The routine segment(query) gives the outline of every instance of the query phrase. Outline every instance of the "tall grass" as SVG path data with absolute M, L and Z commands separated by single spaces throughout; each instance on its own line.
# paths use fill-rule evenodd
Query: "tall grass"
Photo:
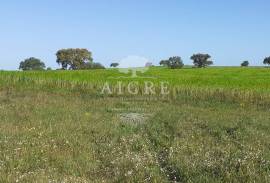
M 266 68 L 242 68 L 232 67 L 226 68 L 221 67 L 219 68 L 197 69 L 188 68 L 179 70 L 172 70 L 164 68 L 152 68 L 147 72 L 143 74 L 138 73 L 139 77 L 135 78 L 127 77 L 130 75 L 120 73 L 117 69 L 82 71 L 58 71 L 36 72 L 0 72 L 0 86 L 10 88 L 38 90 L 53 91 L 72 91 L 78 91 L 85 94 L 100 96 L 103 87 L 105 83 L 109 83 L 112 90 L 115 92 L 109 96 L 117 96 L 117 82 L 121 81 L 123 86 L 123 94 L 120 96 L 133 96 L 127 92 L 127 84 L 134 81 L 138 82 L 138 95 L 143 96 L 145 86 L 144 81 L 148 81 L 153 82 L 156 87 L 156 94 L 158 97 L 161 95 L 159 90 L 160 82 L 167 82 L 171 94 L 167 97 L 171 99 L 204 100 L 209 100 L 228 101 L 244 103 L 251 103 L 267 105 L 270 103 L 270 70 Z

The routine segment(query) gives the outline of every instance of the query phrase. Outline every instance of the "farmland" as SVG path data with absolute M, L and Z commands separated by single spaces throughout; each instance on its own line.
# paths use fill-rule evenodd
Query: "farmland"
M 270 182 L 270 172 L 270 69 L 261 67 L 248 68 L 230 67 L 212 67 L 203 69 L 187 68 L 174 70 L 160 67 L 152 67 L 147 72 L 139 73 L 137 78 L 131 78 L 128 74 L 122 73 L 115 69 L 83 71 L 46 71 L 12 72 L 4 71 L 0 73 L 0 182 L 137 182 Z M 155 94 L 144 95 L 145 81 L 151 82 L 155 87 Z M 137 91 L 136 95 L 128 93 L 129 82 L 136 82 Z M 166 82 L 169 94 L 165 96 L 160 91 L 160 82 Z M 106 94 L 101 92 L 106 82 L 113 92 Z M 122 94 L 117 93 L 119 80 L 122 84 Z

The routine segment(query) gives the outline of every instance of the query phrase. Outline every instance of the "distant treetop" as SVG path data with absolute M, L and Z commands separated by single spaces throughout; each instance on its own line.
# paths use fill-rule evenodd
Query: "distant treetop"
M 30 57 L 30 58 L 23 60 L 25 61 L 20 62 L 20 64 L 19 69 L 24 71 L 31 70 L 44 70 L 46 66 L 45 65 L 41 60 L 33 57 Z
M 198 53 L 200 54 L 194 54 L 193 57 L 192 55 L 190 59 L 193 60 L 194 66 L 199 68 L 206 67 L 213 64 L 213 61 L 209 60 L 211 57 L 209 54 L 204 54 Z
M 263 62 L 265 65 L 270 65 L 270 56 L 268 57 L 266 57 Z
M 184 65 L 183 61 L 182 61 L 181 57 L 177 56 L 173 56 L 175 57 L 171 57 L 167 60 L 161 60 L 160 63 L 161 66 L 166 66 L 172 69 L 178 69 L 183 67 Z
M 86 49 L 80 49 L 76 48 L 78 49 L 64 49 L 60 50 L 56 53 L 57 59 L 57 63 L 63 67 L 61 68 L 65 70 L 67 69 L 74 70 L 83 69 L 89 64 L 93 62 L 92 53 Z
M 114 68 L 119 66 L 119 63 L 118 63 L 114 62 L 116 63 L 111 63 L 110 67 L 114 67 Z
M 249 65 L 249 61 L 243 61 L 241 64 L 242 67 L 248 67 Z

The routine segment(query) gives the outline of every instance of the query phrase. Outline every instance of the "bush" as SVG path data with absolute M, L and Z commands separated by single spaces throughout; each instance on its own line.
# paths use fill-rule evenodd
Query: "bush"
M 81 70 L 85 70 L 98 69 L 105 69 L 105 68 L 102 64 L 98 63 L 93 63 L 95 62 L 91 63 L 87 63 L 83 65 L 85 66 L 82 66 Z
M 110 67 L 114 67 L 115 68 L 119 66 L 119 63 L 111 63 Z
M 270 65 L 270 56 L 268 57 L 266 57 L 263 62 L 265 65 Z
M 175 57 L 170 57 L 168 60 L 164 60 L 160 61 L 160 65 L 166 66 L 172 69 L 178 69 L 183 67 L 184 65 L 183 61 L 182 61 L 181 57 L 177 56 L 173 56 Z
M 242 67 L 248 67 L 249 65 L 249 61 L 243 61 L 241 64 Z

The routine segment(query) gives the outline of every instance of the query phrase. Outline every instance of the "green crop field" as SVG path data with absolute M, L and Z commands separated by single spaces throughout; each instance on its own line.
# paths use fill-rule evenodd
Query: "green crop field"
M 116 69 L 81 71 L 56 71 L 16 72 L 0 71 L 0 182 L 270 182 L 270 69 L 261 67 L 246 68 L 234 67 L 212 67 L 203 69 L 187 68 L 174 70 L 160 67 L 154 67 L 143 73 L 137 72 L 138 77 L 133 78 L 127 73 L 123 73 Z M 165 82 L 168 93 L 164 95 L 161 87 Z M 152 92 L 147 94 L 145 85 L 151 85 Z M 129 83 L 133 83 L 132 90 L 135 94 L 129 91 Z M 104 86 L 108 86 L 111 92 L 104 92 Z M 119 83 L 121 83 L 121 92 L 119 92 Z

